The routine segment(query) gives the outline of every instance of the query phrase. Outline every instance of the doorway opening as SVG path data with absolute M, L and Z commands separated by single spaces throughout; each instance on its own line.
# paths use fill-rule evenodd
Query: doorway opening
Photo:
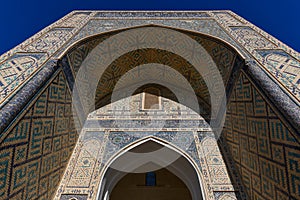
M 190 159 L 179 151 L 160 140 L 153 137 L 150 137 L 142 140 L 129 149 L 118 156 L 111 162 L 110 166 L 106 171 L 102 180 L 100 195 L 98 199 L 105 200 L 153 200 L 170 200 L 168 199 L 177 200 L 199 200 L 203 199 L 201 187 L 199 179 L 199 173 L 194 166 Z M 126 160 L 126 154 L 131 153 L 146 154 L 161 151 L 164 149 L 164 153 L 160 154 L 162 156 L 147 156 L 148 161 L 142 159 Z M 168 155 L 172 157 L 174 156 L 178 156 L 177 160 L 171 163 L 167 164 L 168 159 Z M 131 167 L 132 167 L 132 172 L 128 172 Z

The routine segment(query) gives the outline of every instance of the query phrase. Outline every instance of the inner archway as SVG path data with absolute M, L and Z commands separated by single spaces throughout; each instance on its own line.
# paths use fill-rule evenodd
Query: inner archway
M 153 137 L 149 137 L 140 141 L 128 148 L 126 152 L 116 157 L 111 163 L 102 180 L 100 194 L 98 198 L 100 200 L 116 200 L 120 199 L 125 200 L 148 200 L 152 199 L 163 200 L 167 199 L 178 200 L 199 200 L 203 199 L 201 183 L 199 180 L 200 175 L 197 169 L 189 158 L 178 150 L 166 144 L 157 138 Z M 147 153 L 161 150 L 164 148 L 166 152 L 157 157 L 147 157 L 147 161 L 139 159 L 133 160 L 130 163 L 126 162 L 126 154 L 131 153 L 147 154 Z M 167 165 L 168 160 L 167 155 L 171 157 L 178 156 L 178 159 L 174 162 Z M 132 173 L 128 173 L 128 171 L 133 165 Z

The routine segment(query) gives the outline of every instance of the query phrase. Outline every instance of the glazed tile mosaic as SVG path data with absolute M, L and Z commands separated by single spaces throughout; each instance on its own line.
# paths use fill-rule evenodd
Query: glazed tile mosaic
M 210 98 L 208 89 L 204 81 L 198 71 L 187 61 L 181 57 L 169 52 L 155 49 L 139 49 L 139 50 L 130 52 L 116 59 L 106 70 L 102 75 L 103 81 L 98 84 L 96 95 L 96 105 L 97 109 L 101 105 L 101 101 L 105 96 L 109 95 L 123 74 L 137 66 L 148 63 L 158 63 L 170 66 L 185 76 L 192 86 L 196 94 L 200 94 L 198 99 L 203 102 L 201 107 L 204 109 L 203 115 L 208 115 L 210 104 Z M 232 50 L 217 41 L 213 41 L 209 38 L 203 36 L 201 37 L 190 34 L 189 36 L 195 40 L 204 47 L 206 51 L 208 51 L 212 58 L 216 63 L 222 76 L 224 82 L 227 83 L 229 79 L 237 54 Z M 67 56 L 75 76 L 77 73 L 79 68 L 84 60 L 91 50 L 104 40 L 110 36 L 106 35 L 102 38 L 98 38 L 83 45 L 78 46 L 75 51 L 70 52 Z M 164 79 L 172 79 L 171 74 L 165 74 Z M 158 74 L 162 72 L 158 72 Z
M 0 57 L 0 158 L 0 199 L 51 199 L 56 192 L 55 199 L 95 199 L 105 165 L 116 153 L 144 137 L 152 137 L 177 147 L 195 163 L 203 181 L 203 192 L 207 199 L 300 199 L 300 168 L 300 116 L 300 54 L 231 11 L 223 10 L 210 11 L 74 11 L 52 24 Z M 225 124 L 218 146 L 208 123 L 212 114 L 211 94 L 204 79 L 184 57 L 166 49 L 144 48 L 122 54 L 108 65 L 98 83 L 95 98 L 83 97 L 90 103 L 95 104 L 95 109 L 89 111 L 89 117 L 77 143 L 78 134 L 75 127 L 80 130 L 80 125 L 72 110 L 72 96 L 76 91 L 75 82 L 80 66 L 91 53 L 95 47 L 125 30 L 150 30 L 149 27 L 176 31 L 189 37 L 201 45 L 216 64 L 225 86 L 228 101 Z M 139 80 L 139 66 L 148 63 L 159 63 L 170 67 L 182 75 L 192 87 L 199 103 L 201 116 L 187 109 L 179 112 L 170 95 L 162 96 L 162 111 L 144 111 L 138 91 L 131 105 L 131 109 L 115 110 L 111 107 L 111 93 L 117 82 L 128 70 L 136 70 L 134 79 Z M 128 39 L 118 43 L 117 50 L 127 45 L 142 45 L 142 40 L 132 41 Z M 157 70 L 156 75 L 165 80 L 172 80 L 172 76 Z M 165 36 L 159 37 L 171 40 L 160 41 L 166 46 L 179 43 Z M 176 140 L 176 135 L 184 135 L 187 140 Z M 143 31 L 144 40 L 148 39 L 148 31 Z M 84 116 L 83 107 L 78 112 L 78 116 Z M 110 57 L 114 51 L 112 49 L 106 52 Z M 93 149 L 92 153 L 86 149 Z
M 58 72 L 53 78 L 52 82 L 44 87 L 43 91 L 32 102 L 30 106 L 23 112 L 18 121 L 12 124 L 8 129 L 1 133 L 0 145 L 1 159 L 1 176 L 0 199 L 50 199 L 58 185 L 61 176 L 65 168 L 72 151 L 73 147 L 76 142 L 77 136 L 73 123 L 73 118 L 71 110 L 71 97 L 63 72 Z
M 283 122 L 270 104 L 266 102 L 265 98 L 260 93 L 246 75 L 242 73 L 239 78 L 235 89 L 229 103 L 226 118 L 225 128 L 223 132 L 223 136 L 226 140 L 237 168 L 242 177 L 246 189 L 251 199 L 288 199 L 289 197 L 299 198 L 299 182 L 297 181 L 299 177 L 299 153 L 299 135 L 292 130 Z

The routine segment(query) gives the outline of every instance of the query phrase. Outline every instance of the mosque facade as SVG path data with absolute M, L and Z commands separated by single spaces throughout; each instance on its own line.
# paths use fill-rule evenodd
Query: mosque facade
M 230 10 L 202 11 L 74 11 L 47 27 L 0 57 L 0 199 L 113 200 L 156 199 L 189 200 L 214 199 L 218 200 L 233 199 L 268 199 L 273 200 L 300 199 L 300 54 Z

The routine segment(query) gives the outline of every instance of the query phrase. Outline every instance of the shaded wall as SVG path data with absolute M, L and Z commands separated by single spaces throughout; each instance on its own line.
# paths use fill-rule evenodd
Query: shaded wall
M 71 109 L 71 98 L 69 89 L 63 72 L 59 70 L 49 80 L 23 110 L 23 111 L 1 135 L 0 148 L 0 199 L 45 199 L 49 200 L 54 193 L 64 171 L 72 151 L 77 139 L 77 135 L 74 127 Z
M 280 200 L 285 199 L 299 199 L 300 191 L 300 187 L 299 183 L 300 177 L 300 147 L 299 138 L 297 138 L 297 132 L 287 123 L 286 118 L 280 116 L 278 105 L 273 106 L 257 87 L 246 74 L 242 72 L 239 77 L 228 104 L 225 126 L 223 133 L 223 138 L 228 146 L 232 158 L 248 194 L 249 199 L 276 199 Z

